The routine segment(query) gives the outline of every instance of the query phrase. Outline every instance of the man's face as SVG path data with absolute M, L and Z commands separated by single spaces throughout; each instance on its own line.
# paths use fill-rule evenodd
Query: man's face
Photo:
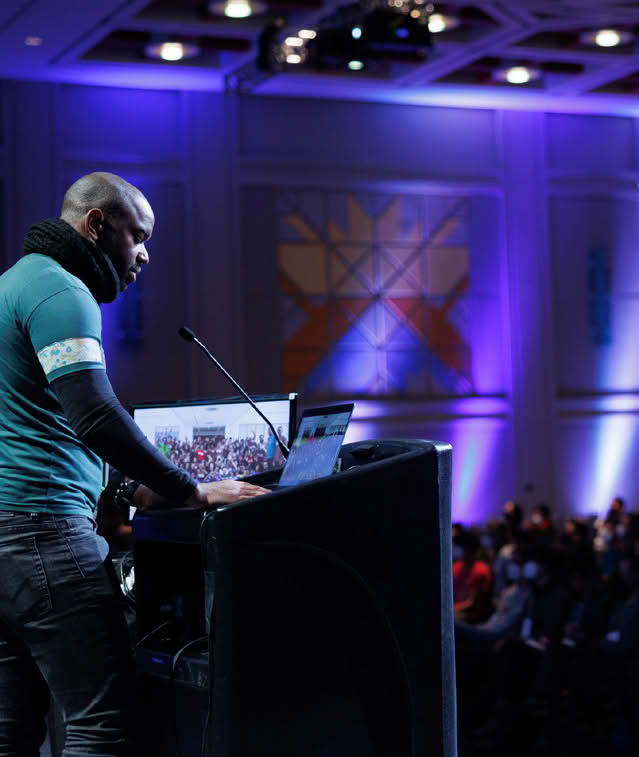
M 110 259 L 119 277 L 122 290 L 135 281 L 141 267 L 149 262 L 149 257 L 145 245 L 151 236 L 154 225 L 154 214 L 149 204 L 142 195 L 133 198 L 126 213 L 108 218 L 104 218 L 98 243 L 101 248 Z

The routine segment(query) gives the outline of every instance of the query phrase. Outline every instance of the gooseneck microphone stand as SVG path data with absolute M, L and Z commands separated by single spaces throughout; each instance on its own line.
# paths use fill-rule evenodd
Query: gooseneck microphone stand
M 207 356 L 223 374 L 244 397 L 267 424 L 271 430 L 282 454 L 285 459 L 289 457 L 289 448 L 283 443 L 271 422 L 258 407 L 252 399 L 238 383 L 226 370 L 201 341 L 196 336 L 194 332 L 188 327 L 183 326 L 178 329 L 178 333 L 186 342 L 193 342 L 204 351 Z

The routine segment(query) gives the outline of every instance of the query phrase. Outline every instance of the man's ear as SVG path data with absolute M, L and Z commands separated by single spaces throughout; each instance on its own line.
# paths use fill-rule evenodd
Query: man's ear
M 86 235 L 91 241 L 96 242 L 100 235 L 104 222 L 104 214 L 99 208 L 90 209 L 85 216 L 85 221 Z

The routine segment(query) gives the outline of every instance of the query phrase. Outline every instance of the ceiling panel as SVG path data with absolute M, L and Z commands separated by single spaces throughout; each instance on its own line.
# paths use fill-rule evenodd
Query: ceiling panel
M 136 86 L 207 89 L 234 88 L 245 92 L 346 97 L 414 102 L 427 101 L 491 106 L 497 103 L 518 107 L 591 110 L 605 112 L 639 112 L 636 96 L 639 86 L 639 3 L 607 0 L 518 0 L 430 3 L 425 0 L 364 0 L 348 3 L 331 0 L 262 0 L 261 11 L 245 19 L 210 14 L 206 0 L 93 0 L 84 4 L 73 0 L 2 0 L 0 7 L 0 77 Z M 169 39 L 199 46 L 199 56 L 178 62 L 148 59 L 144 49 L 150 43 Z M 304 27 L 318 33 L 317 40 L 304 42 L 300 63 L 286 63 L 286 56 L 296 52 L 280 43 Z M 518 85 L 500 80 L 498 72 L 507 66 L 528 66 L 538 77 Z M 615 47 L 597 47 L 585 35 L 604 28 L 617 29 L 623 40 Z M 452 27 L 428 34 L 428 28 L 437 13 L 455 21 Z M 351 38 L 351 30 L 358 25 L 364 30 L 362 39 Z M 361 70 L 350 70 L 348 62 L 361 59 Z

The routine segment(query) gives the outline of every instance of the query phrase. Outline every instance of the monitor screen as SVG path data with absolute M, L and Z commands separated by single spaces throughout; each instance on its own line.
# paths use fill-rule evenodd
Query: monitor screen
M 232 397 L 226 399 L 202 400 L 191 402 L 136 405 L 132 408 L 134 420 L 150 442 L 175 464 L 187 470 L 201 483 L 227 479 L 234 479 L 270 470 L 283 464 L 284 460 L 269 427 L 243 397 Z M 296 394 L 253 397 L 254 401 L 274 426 L 283 442 L 287 444 L 296 423 Z

